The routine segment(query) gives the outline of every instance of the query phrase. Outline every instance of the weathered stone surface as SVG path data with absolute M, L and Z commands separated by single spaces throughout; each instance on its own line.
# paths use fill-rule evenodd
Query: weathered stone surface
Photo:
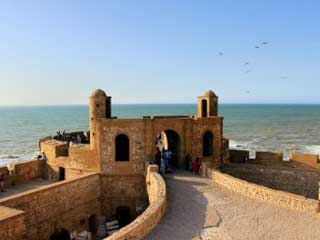
M 264 186 L 279 190 L 281 190 L 304 196 L 308 198 L 317 199 L 319 198 L 319 181 L 320 173 L 317 171 L 304 169 L 290 168 L 285 167 L 269 166 L 246 164 L 228 164 L 223 167 L 222 171 L 231 175 L 238 178 L 254 183 Z
M 311 199 L 308 199 L 304 197 L 286 192 L 281 191 L 254 184 L 231 176 L 214 170 L 212 176 L 213 182 L 221 185 L 231 190 L 242 194 L 249 197 L 259 199 L 263 201 L 269 202 L 282 207 L 289 208 L 310 213 L 318 213 L 319 209 L 319 201 Z

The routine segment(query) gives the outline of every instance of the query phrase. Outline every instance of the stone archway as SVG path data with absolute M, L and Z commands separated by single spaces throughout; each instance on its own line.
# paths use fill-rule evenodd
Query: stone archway
M 165 150 L 169 150 L 172 152 L 171 163 L 170 163 L 174 169 L 175 168 L 183 167 L 181 163 L 180 164 L 181 154 L 181 140 L 179 135 L 176 131 L 170 129 L 163 131 L 158 135 L 157 140 L 157 146 L 160 151 Z
M 129 224 L 130 224 L 131 220 L 132 220 L 131 216 L 131 212 L 129 207 L 125 206 L 121 206 L 116 209 L 116 215 L 120 228 L 124 227 Z

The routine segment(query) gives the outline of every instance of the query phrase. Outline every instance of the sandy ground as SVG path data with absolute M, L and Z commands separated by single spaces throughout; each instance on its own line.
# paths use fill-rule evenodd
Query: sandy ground
M 166 213 L 160 224 L 146 239 L 149 240 L 169 240 L 208 239 L 226 240 L 235 239 L 264 239 L 266 240 L 279 239 L 283 240 L 288 239 L 311 240 L 320 239 L 320 215 L 314 215 L 278 207 L 274 205 L 260 201 L 244 197 L 236 193 L 226 190 L 219 186 L 211 184 L 209 179 L 191 175 L 185 172 L 180 172 L 173 175 L 166 176 L 166 180 L 168 191 L 168 208 Z

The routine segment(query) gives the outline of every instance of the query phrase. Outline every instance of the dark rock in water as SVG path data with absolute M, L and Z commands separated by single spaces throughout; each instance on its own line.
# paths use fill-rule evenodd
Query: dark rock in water
M 10 159 L 14 159 L 19 158 L 19 156 L 15 156 L 9 155 L 8 158 Z

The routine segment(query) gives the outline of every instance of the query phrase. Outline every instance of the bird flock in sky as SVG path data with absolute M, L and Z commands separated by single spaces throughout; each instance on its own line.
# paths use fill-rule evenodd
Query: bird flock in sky
M 244 72 L 242 73 L 247 74 L 248 74 L 252 72 L 251 68 L 250 67 L 250 63 L 251 62 L 247 61 L 243 63 L 243 65 L 245 68 Z M 255 45 L 254 44 L 254 48 L 257 49 L 259 49 L 267 46 L 271 43 L 269 41 L 265 41 Z M 280 79 L 284 80 L 290 78 L 287 76 L 280 76 Z M 218 56 L 223 56 L 224 54 L 224 52 L 218 52 Z M 250 94 L 250 91 L 248 90 L 245 92 L 248 94 Z

